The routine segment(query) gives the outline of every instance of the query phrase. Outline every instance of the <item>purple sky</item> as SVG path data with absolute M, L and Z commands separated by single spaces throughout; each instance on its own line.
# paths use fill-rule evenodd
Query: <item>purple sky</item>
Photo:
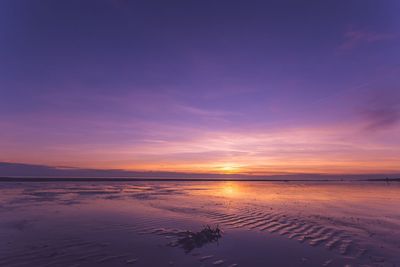
M 157 170 L 234 173 L 250 173 L 353 173 L 400 172 L 400 2 L 396 0 L 379 1 L 189 1 L 68 0 L 63 1 L 1 0 L 0 6 L 0 161 L 93 168 L 119 168 L 135 170 Z

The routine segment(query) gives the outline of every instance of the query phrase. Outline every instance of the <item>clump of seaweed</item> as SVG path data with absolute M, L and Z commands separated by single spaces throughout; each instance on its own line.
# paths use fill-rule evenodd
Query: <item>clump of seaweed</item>
M 208 243 L 210 243 L 217 242 L 222 236 L 223 232 L 218 225 L 216 227 L 212 227 L 208 225 L 206 225 L 201 231 L 197 232 L 188 231 L 182 232 L 180 234 L 180 238 L 178 238 L 177 243 L 178 246 L 182 247 L 185 251 L 187 253 L 191 252 L 194 248 L 199 248 Z

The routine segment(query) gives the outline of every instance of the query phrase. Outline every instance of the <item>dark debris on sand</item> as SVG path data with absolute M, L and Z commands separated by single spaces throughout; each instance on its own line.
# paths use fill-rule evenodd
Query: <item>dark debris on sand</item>
M 184 249 L 186 253 L 190 253 L 193 249 L 202 247 L 204 245 L 210 243 L 217 242 L 222 236 L 223 231 L 218 226 L 214 227 L 207 225 L 201 231 L 197 232 L 187 231 L 179 233 L 179 236 L 177 240 L 174 244 Z

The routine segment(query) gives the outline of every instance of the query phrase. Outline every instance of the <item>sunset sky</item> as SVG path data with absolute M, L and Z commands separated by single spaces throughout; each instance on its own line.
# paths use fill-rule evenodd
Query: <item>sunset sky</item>
M 73 0 L 63 1 L 1 0 L 0 5 L 0 162 L 22 163 L 104 169 L 263 174 L 286 173 L 400 173 L 400 0 L 319 1 L 183 1 Z

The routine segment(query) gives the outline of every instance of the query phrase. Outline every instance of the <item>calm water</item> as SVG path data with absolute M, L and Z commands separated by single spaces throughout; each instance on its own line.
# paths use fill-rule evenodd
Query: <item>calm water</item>
M 107 183 L 73 182 L 49 182 L 45 183 L 0 183 L 0 266 L 130 266 L 236 266 L 337 266 L 400 266 L 400 183 L 363 183 L 345 182 L 341 183 L 203 182 L 111 182 Z M 204 225 L 219 225 L 225 232 L 217 242 L 204 243 L 190 250 L 179 244 L 180 234 L 188 230 L 195 232 L 201 230 Z

